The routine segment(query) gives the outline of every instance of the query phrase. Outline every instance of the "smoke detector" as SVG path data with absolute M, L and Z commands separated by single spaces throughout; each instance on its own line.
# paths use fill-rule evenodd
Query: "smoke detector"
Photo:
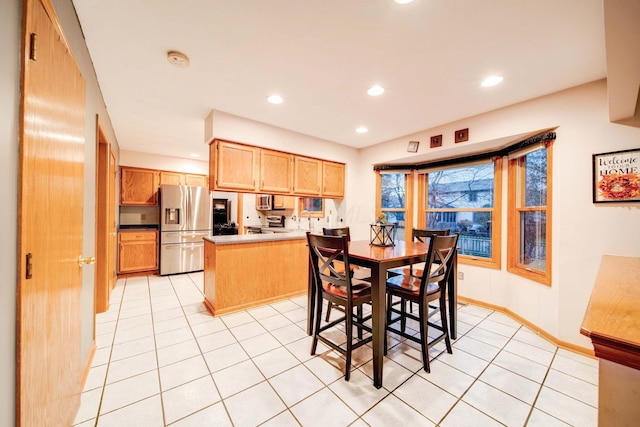
M 181 68 L 185 68 L 189 66 L 189 58 L 184 54 L 180 52 L 176 51 L 169 51 L 167 54 L 167 59 L 169 63 L 173 65 Z

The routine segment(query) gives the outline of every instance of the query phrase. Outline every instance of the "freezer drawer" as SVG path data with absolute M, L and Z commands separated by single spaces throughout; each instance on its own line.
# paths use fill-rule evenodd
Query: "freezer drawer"
M 171 244 L 194 243 L 203 243 L 203 238 L 211 235 L 210 231 L 181 231 L 177 232 L 162 232 L 160 238 L 161 244 Z
M 172 244 L 162 244 L 160 247 L 160 275 L 183 273 L 203 270 L 204 264 L 204 242 L 196 243 Z

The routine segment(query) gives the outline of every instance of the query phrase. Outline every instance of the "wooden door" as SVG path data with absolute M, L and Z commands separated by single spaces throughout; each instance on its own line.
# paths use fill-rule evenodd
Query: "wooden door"
M 115 198 L 116 178 L 116 160 L 111 146 L 105 135 L 99 120 L 97 120 L 97 175 L 96 184 L 97 188 L 96 195 L 96 273 L 95 296 L 95 310 L 97 314 L 108 310 L 111 291 L 115 286 L 116 274 L 115 262 L 116 244 L 116 225 L 115 216 L 116 202 Z
M 116 270 L 116 252 L 117 246 L 116 223 L 116 190 L 117 168 L 115 155 L 110 144 L 109 149 L 109 174 L 110 178 L 109 183 L 109 198 L 108 221 L 109 240 L 107 257 L 108 257 L 107 267 L 108 271 L 108 284 L 110 289 L 115 289 L 117 275 Z
M 81 268 L 78 261 L 83 249 L 83 195 L 85 107 L 85 82 L 66 44 L 49 0 L 25 0 L 24 5 L 24 45 L 22 84 L 23 89 L 22 100 L 18 237 L 17 362 L 16 423 L 21 426 L 71 426 L 80 402 L 83 362 L 81 358 Z
M 99 119 L 95 122 L 97 126 L 96 169 L 96 257 L 96 267 L 95 298 L 95 313 L 101 313 L 107 311 L 109 307 L 109 298 L 111 289 L 109 279 L 108 265 L 109 237 L 109 192 L 110 170 L 109 166 L 110 160 L 110 147 L 102 128 Z

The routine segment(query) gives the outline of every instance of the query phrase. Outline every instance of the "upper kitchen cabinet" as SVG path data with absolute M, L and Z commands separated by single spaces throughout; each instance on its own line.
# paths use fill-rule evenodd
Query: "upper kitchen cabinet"
M 120 205 L 149 206 L 157 205 L 157 191 L 159 183 L 159 175 L 157 171 L 153 170 L 125 167 L 121 167 Z
M 210 144 L 209 181 L 210 190 L 231 191 L 251 193 L 313 197 L 338 198 L 344 197 L 345 168 L 344 164 L 287 153 L 234 142 L 214 139 Z
M 290 154 L 272 150 L 260 149 L 260 186 L 259 191 L 265 193 L 290 193 L 292 190 L 291 180 L 292 174 L 292 163 L 293 156 Z
M 322 196 L 329 198 L 344 198 L 345 164 L 323 161 L 322 186 Z
M 294 193 L 301 195 L 319 196 L 321 191 L 322 173 L 322 162 L 321 160 L 298 156 L 294 156 Z
M 159 173 L 160 185 L 164 184 L 177 185 L 185 185 L 185 178 L 183 173 L 162 171 Z
M 208 179 L 207 175 L 192 174 L 176 172 L 160 171 L 159 172 L 160 185 L 164 184 L 177 185 L 182 185 L 199 186 L 208 187 Z
M 253 192 L 257 191 L 256 178 L 259 165 L 259 148 L 220 140 L 215 140 L 210 145 L 210 190 L 232 190 L 249 192 Z
M 185 183 L 186 185 L 197 186 L 208 187 L 208 178 L 206 175 L 186 174 L 185 175 Z

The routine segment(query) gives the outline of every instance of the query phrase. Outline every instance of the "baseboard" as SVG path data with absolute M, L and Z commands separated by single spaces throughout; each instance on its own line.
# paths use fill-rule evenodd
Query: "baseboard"
M 523 318 L 517 314 L 506 308 L 466 297 L 458 296 L 458 303 L 468 303 L 500 312 L 510 317 L 524 325 L 555 345 L 564 349 L 584 355 L 596 359 L 593 349 L 588 348 L 557 339 L 556 337 L 529 321 Z
M 96 344 L 95 340 L 93 340 L 90 348 L 88 354 L 82 373 L 81 380 L 81 390 L 84 390 L 84 387 L 91 368 L 92 363 L 96 352 Z

